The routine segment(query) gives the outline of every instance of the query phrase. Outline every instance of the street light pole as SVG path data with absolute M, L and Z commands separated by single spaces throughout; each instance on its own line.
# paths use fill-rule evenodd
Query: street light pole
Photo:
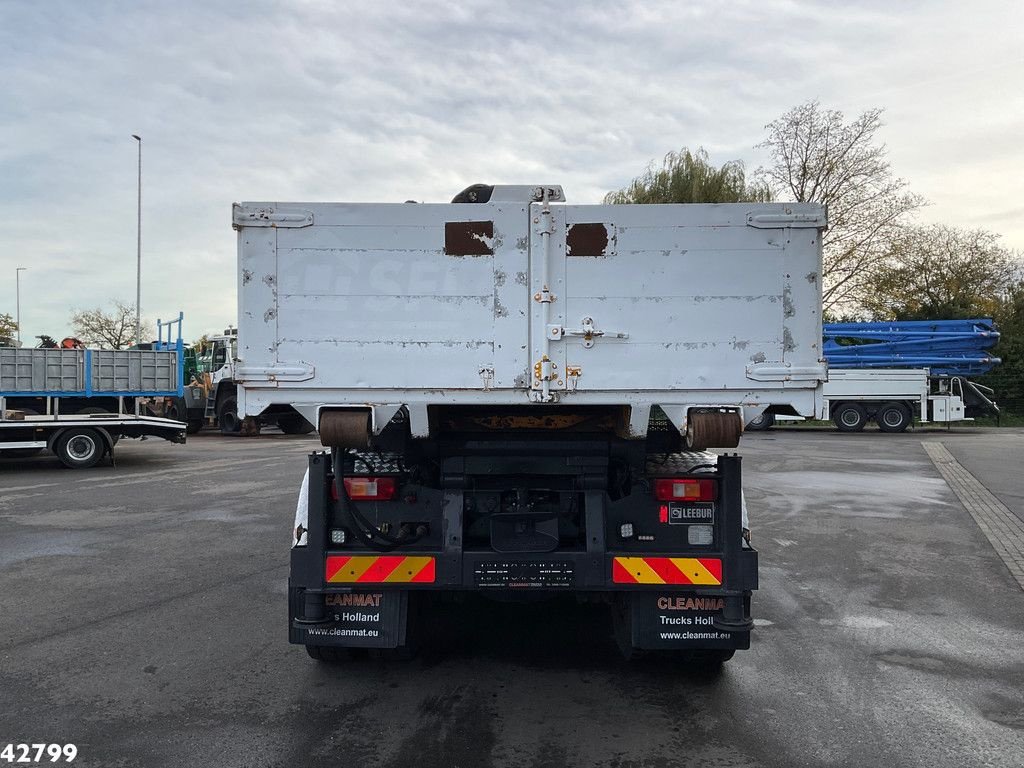
M 142 137 L 133 133 L 132 138 L 138 142 L 138 182 L 137 205 L 137 279 L 136 302 L 136 329 L 135 340 L 137 346 L 141 343 L 141 190 L 142 156 Z
M 20 271 L 26 271 L 27 268 L 23 267 L 16 267 L 16 335 L 17 341 L 20 347 L 21 339 L 20 306 Z

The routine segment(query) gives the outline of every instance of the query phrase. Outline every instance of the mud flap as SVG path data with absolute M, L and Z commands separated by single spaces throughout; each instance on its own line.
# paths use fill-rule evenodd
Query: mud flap
M 293 618 L 291 623 L 290 642 L 307 645 L 391 649 L 406 645 L 408 624 L 409 601 L 407 591 L 376 591 L 318 594 L 298 591 L 293 596 Z
M 750 644 L 750 631 L 727 632 L 715 627 L 716 619 L 721 616 L 724 603 L 723 597 L 680 593 L 652 593 L 623 593 L 614 607 L 616 640 L 620 648 L 628 658 L 634 650 L 659 650 L 748 649 Z

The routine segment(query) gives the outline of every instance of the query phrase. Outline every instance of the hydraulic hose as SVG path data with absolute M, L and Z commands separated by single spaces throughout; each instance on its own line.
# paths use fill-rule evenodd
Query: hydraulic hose
M 332 466 L 334 470 L 334 483 L 337 496 L 353 530 L 361 541 L 374 550 L 382 552 L 389 552 L 399 547 L 414 544 L 421 540 L 426 532 L 421 530 L 412 536 L 393 536 L 382 531 L 371 523 L 367 519 L 357 508 L 348 495 L 340 472 L 339 449 L 332 447 Z

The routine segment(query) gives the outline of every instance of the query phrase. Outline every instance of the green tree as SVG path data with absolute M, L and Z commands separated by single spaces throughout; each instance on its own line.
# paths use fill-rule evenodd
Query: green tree
M 0 315 L 0 346 L 5 345 L 12 344 L 17 332 L 18 328 L 17 324 L 12 316 L 6 312 Z
M 828 208 L 829 228 L 823 236 L 823 304 L 826 311 L 842 313 L 856 307 L 858 301 L 873 289 L 875 271 L 885 258 L 889 239 L 905 223 L 907 216 L 926 204 L 923 198 L 908 191 L 906 182 L 892 174 L 884 144 L 876 136 L 882 125 L 882 109 L 870 109 L 848 123 L 841 111 L 823 109 L 816 100 L 793 108 L 767 126 L 768 136 L 758 147 L 768 150 L 770 163 L 758 169 L 756 178 L 768 186 L 779 199 L 825 204 Z
M 998 345 L 993 349 L 993 354 L 1001 359 L 1002 363 L 991 372 L 980 378 L 980 382 L 994 388 L 996 399 L 1003 412 L 1024 416 L 1024 278 L 1017 280 L 1006 292 L 994 314 L 996 325 L 1001 334 Z
M 706 150 L 699 147 L 694 154 L 684 148 L 678 152 L 668 152 L 659 168 L 653 160 L 643 173 L 622 189 L 608 193 L 603 200 L 607 204 L 698 203 L 763 202 L 772 198 L 765 184 L 747 184 L 744 164 L 741 160 L 728 161 L 720 167 L 713 166 Z
M 1003 299 L 1019 274 L 1020 262 L 1015 254 L 998 243 L 999 235 L 983 229 L 966 229 L 937 224 L 904 228 L 892 235 L 882 261 L 874 271 L 870 291 L 865 291 L 859 303 L 873 315 L 881 319 L 962 319 L 998 315 Z

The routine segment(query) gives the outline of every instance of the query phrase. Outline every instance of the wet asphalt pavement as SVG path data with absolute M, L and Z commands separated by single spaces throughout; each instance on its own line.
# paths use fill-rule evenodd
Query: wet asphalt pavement
M 184 446 L 122 440 L 116 470 L 63 471 L 55 459 L 0 460 L 0 747 L 10 742 L 77 744 L 77 766 L 460 766 L 924 766 L 1024 766 L 1024 594 L 929 460 L 920 441 L 938 440 L 1013 511 L 1024 517 L 1024 431 L 963 429 L 891 435 L 785 430 L 747 435 L 741 448 L 755 544 L 761 550 L 761 588 L 753 600 L 758 624 L 750 652 L 739 652 L 716 679 L 665 661 L 622 662 L 611 638 L 609 617 L 601 606 L 481 604 L 437 614 L 432 647 L 412 663 L 370 663 L 325 669 L 286 641 L 286 577 L 294 498 L 313 439 L 279 435 L 249 440 L 201 434 Z

